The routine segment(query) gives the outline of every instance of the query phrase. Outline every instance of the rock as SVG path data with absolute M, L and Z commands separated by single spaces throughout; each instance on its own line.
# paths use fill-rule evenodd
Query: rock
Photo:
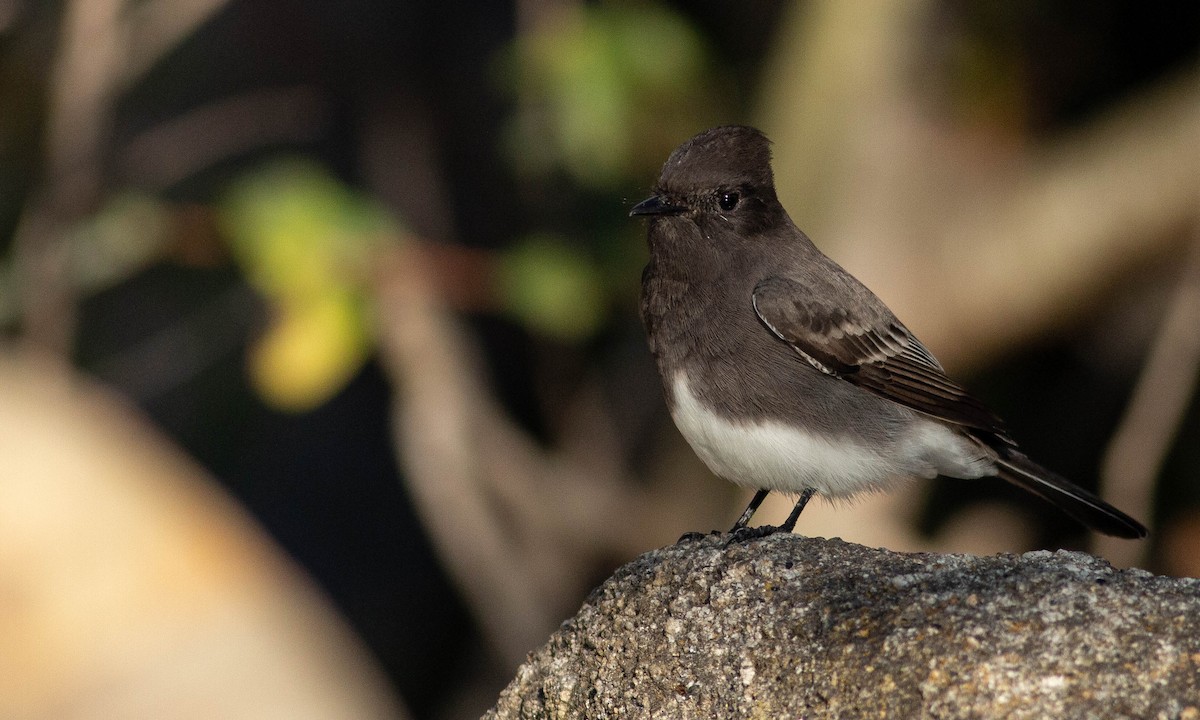
M 519 671 L 486 718 L 500 720 L 519 718 L 1200 718 L 1200 580 L 1158 577 L 1141 570 L 1116 571 L 1104 561 L 1079 552 L 1036 552 L 985 557 L 898 553 L 829 540 L 781 534 L 726 546 L 727 536 L 712 535 L 647 553 L 615 572 Z
M 0 351 L 0 718 L 7 720 L 111 720 L 115 718 L 186 718 L 322 720 L 399 720 L 409 717 L 361 641 L 318 589 L 245 511 L 209 476 L 124 401 L 57 363 Z

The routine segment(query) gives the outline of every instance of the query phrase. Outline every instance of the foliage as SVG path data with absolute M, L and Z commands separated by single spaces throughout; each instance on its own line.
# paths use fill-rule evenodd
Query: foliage
M 572 7 L 516 39 L 502 64 L 504 82 L 519 101 L 518 113 L 509 129 L 508 151 L 518 169 L 526 174 L 543 175 L 560 170 L 585 187 L 612 188 L 659 162 L 658 151 L 679 137 L 695 131 L 696 123 L 720 107 L 720 77 L 712 71 L 707 47 L 692 25 L 670 10 L 653 4 L 603 4 Z M 655 152 L 644 154 L 648 144 Z
M 569 340 L 577 340 L 590 336 L 605 318 L 607 304 L 598 270 L 590 260 L 560 237 L 542 234 L 529 237 L 504 254 L 499 264 L 499 290 L 507 310 L 531 328 L 551 336 Z
M 248 279 L 270 302 L 275 312 L 270 327 L 253 349 L 249 368 L 254 383 L 262 395 L 278 407 L 299 411 L 317 406 L 337 391 L 361 367 L 373 344 L 366 285 L 375 251 L 386 241 L 397 236 L 397 224 L 381 206 L 338 182 L 315 164 L 298 160 L 282 160 L 254 171 L 232 184 L 219 204 L 223 229 L 235 258 Z

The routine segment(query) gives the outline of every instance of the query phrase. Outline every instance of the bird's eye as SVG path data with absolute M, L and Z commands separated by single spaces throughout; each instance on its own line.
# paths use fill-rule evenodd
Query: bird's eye
M 736 207 L 740 200 L 740 195 L 736 192 L 729 191 L 720 193 L 718 197 L 718 204 L 722 211 L 731 211 Z

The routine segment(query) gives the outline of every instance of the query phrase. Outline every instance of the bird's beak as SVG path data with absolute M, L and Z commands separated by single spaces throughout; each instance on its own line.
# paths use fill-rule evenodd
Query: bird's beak
M 644 216 L 678 215 L 684 213 L 686 208 L 668 203 L 660 195 L 654 195 L 634 206 L 630 212 L 630 217 Z

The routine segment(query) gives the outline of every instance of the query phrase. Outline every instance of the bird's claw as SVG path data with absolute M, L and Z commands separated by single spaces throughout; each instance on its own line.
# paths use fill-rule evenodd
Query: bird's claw
M 728 538 L 725 543 L 727 547 L 734 544 L 740 544 L 768 537 L 784 530 L 780 526 L 766 525 L 752 527 L 741 527 L 730 532 Z
M 676 543 L 677 544 L 681 544 L 687 542 L 692 542 L 697 541 L 709 536 L 720 535 L 720 531 L 714 530 L 707 533 L 697 532 L 687 532 L 680 536 Z

